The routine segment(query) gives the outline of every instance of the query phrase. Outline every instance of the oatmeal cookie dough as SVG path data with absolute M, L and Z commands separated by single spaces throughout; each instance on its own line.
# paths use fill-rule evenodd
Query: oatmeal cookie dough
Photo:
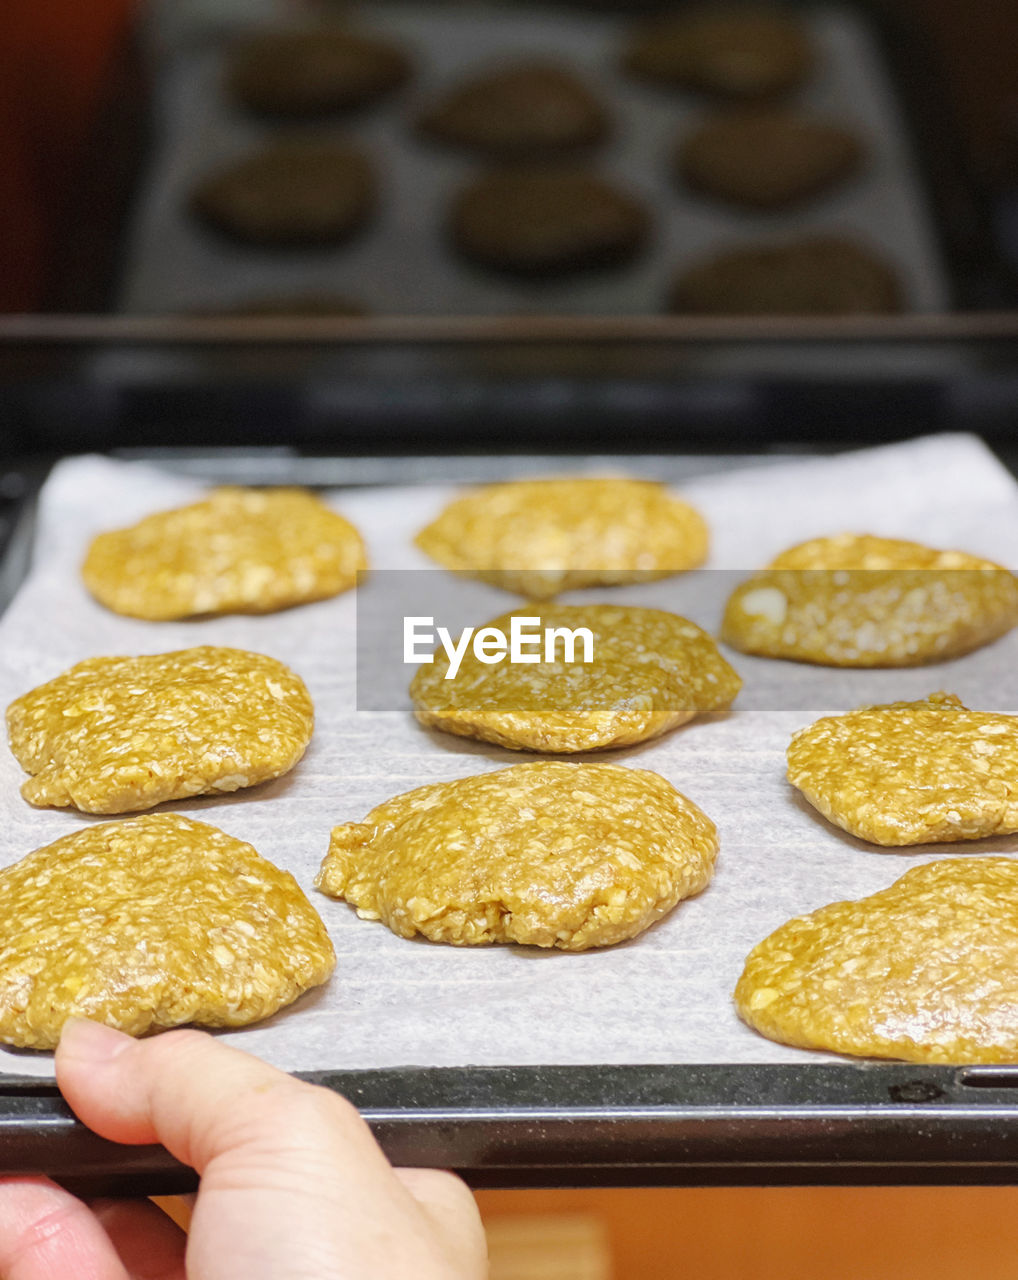
M 153 656 L 92 658 L 22 696 L 9 706 L 6 717 L 11 750 L 31 778 L 22 785 L 23 797 L 35 806 L 74 807 L 88 813 L 115 814 L 148 809 L 160 803 L 204 794 L 230 792 L 276 778 L 290 770 L 302 756 L 313 731 L 313 706 L 303 682 L 282 663 L 268 656 L 236 649 L 206 646 Z
M 659 578 L 700 566 L 707 557 L 708 533 L 705 521 L 693 507 L 671 496 L 663 486 L 649 482 L 624 479 L 565 479 L 509 482 L 487 486 L 455 499 L 416 539 L 418 546 L 441 565 L 535 599 L 546 599 L 566 590 Z
M 680 181 L 699 193 L 749 209 L 774 210 L 801 204 L 835 187 L 861 170 L 865 156 L 863 145 L 854 133 L 831 121 L 788 110 L 739 109 L 719 114 L 680 140 L 675 157 L 676 172 Z
M 911 869 L 888 889 L 857 901 L 837 902 L 784 924 L 751 951 L 734 993 L 740 1017 L 766 1037 L 792 1046 L 929 1063 L 1014 1063 L 1018 1055 L 1018 861 L 1002 857 L 945 859 Z
M 572 753 L 634 744 L 659 735 L 705 713 L 727 709 L 741 687 L 741 679 L 721 655 L 711 637 L 693 622 L 661 610 L 610 605 L 578 606 L 535 604 L 521 607 L 484 625 L 509 635 L 513 615 L 539 620 L 527 630 L 587 628 L 592 636 L 592 662 L 585 662 L 581 643 L 570 656 L 563 642 L 556 646 L 556 662 L 485 665 L 468 649 L 454 678 L 446 679 L 450 661 L 444 650 L 437 651 L 434 663 L 420 666 L 410 687 L 416 717 L 425 726 L 515 749 L 555 753 Z M 543 643 L 528 651 L 543 657 Z
M 749 3 L 727 6 L 690 6 L 678 14 L 646 24 L 635 35 L 623 58 L 624 69 L 633 76 L 668 86 L 697 91 L 720 98 L 747 101 L 772 99 L 783 96 L 800 86 L 812 72 L 815 60 L 810 38 L 803 23 L 777 7 Z
M 913 542 L 854 533 L 810 540 L 779 555 L 769 567 L 738 587 L 727 602 L 722 625 L 722 640 L 742 652 L 825 665 L 852 667 L 903 667 L 938 661 L 965 654 L 1000 637 L 1018 623 L 1018 578 L 995 563 L 960 551 L 939 551 Z
M 470 261 L 495 270 L 523 276 L 557 276 L 627 263 L 643 248 L 650 231 L 650 216 L 645 206 L 613 183 L 581 169 L 511 167 L 488 173 L 471 181 L 454 200 L 450 220 L 453 241 L 460 254 Z
M 363 919 L 380 920 L 399 936 L 463 945 L 509 942 L 578 951 L 631 939 L 710 881 L 718 848 L 715 826 L 696 806 L 656 773 L 604 764 L 537 762 L 412 790 L 375 807 L 362 822 L 336 826 L 316 884 L 323 892 L 350 902 Z
M 895 267 L 867 247 L 840 236 L 810 236 L 787 242 L 754 244 L 727 249 L 680 271 L 668 296 L 671 311 L 709 315 L 836 315 L 893 313 L 903 310 L 903 285 Z
M 226 487 L 191 505 L 150 515 L 134 526 L 100 534 L 92 542 L 82 569 L 85 584 L 95 598 L 116 613 L 148 620 L 165 621 L 200 615 L 231 613 L 266 613 L 330 597 L 355 586 L 358 572 L 366 568 L 364 545 L 356 528 L 307 491 L 296 489 L 261 490 Z
M 567 68 L 539 62 L 515 65 L 476 76 L 439 99 L 418 121 L 418 130 L 428 138 L 467 149 L 495 161 L 532 159 L 593 146 L 607 138 L 610 123 L 603 105 L 587 85 Z
M 337 246 L 351 238 L 368 220 L 376 205 L 376 181 L 371 161 L 356 145 L 342 141 L 310 137 L 288 137 L 273 140 L 201 180 L 190 194 L 190 211 L 200 220 L 226 236 L 249 246 L 272 248 L 311 248 Z
M 136 1035 L 189 1023 L 213 1027 L 239 1027 L 268 1017 L 329 977 L 335 962 L 334 950 L 320 918 L 292 876 L 265 860 L 249 845 L 212 826 L 172 813 L 89 826 L 35 851 L 0 873 L 5 924 L 0 939 L 0 1041 L 39 1050 L 55 1048 L 66 1018 L 84 1016 Z
M 329 27 L 305 30 L 271 30 L 249 35 L 232 50 L 226 69 L 225 86 L 228 96 L 241 107 L 262 115 L 295 119 L 311 119 L 371 103 L 398 89 L 409 79 L 412 68 L 408 55 L 399 47 L 383 39 Z
M 794 735 L 787 753 L 789 781 L 829 820 L 858 838 L 889 847 L 971 839 L 1018 832 L 1018 716 L 969 711 L 954 695 L 938 693 L 923 701 L 864 707 L 845 715 L 825 717 Z

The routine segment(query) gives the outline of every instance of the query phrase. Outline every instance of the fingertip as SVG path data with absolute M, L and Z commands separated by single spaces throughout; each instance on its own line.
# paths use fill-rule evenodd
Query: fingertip
M 105 1024 L 82 1017 L 73 1016 L 64 1023 L 56 1053 L 56 1061 L 58 1068 L 71 1062 L 81 1062 L 93 1067 L 101 1067 L 113 1061 L 134 1044 L 133 1038 L 125 1033 Z

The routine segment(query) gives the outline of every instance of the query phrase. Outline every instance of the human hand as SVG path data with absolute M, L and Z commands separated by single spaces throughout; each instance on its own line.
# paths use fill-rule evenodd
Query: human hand
M 441 1171 L 391 1168 L 353 1104 L 327 1090 L 306 1084 L 203 1033 L 184 1029 L 141 1041 L 96 1023 L 75 1018 L 66 1025 L 56 1056 L 57 1081 L 71 1107 L 92 1130 L 111 1140 L 129 1144 L 160 1143 L 202 1177 L 188 1236 L 148 1200 L 107 1202 L 89 1207 L 45 1178 L 0 1178 L 0 1278 L 10 1280 L 486 1280 L 486 1243 L 474 1200 L 460 1179 Z

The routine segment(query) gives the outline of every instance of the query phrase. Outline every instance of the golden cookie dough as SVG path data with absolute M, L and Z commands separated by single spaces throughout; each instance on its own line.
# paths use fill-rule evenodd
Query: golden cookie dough
M 959 656 L 997 639 L 1018 623 L 1018 581 L 1012 573 L 994 563 L 960 551 L 940 551 L 911 542 L 851 533 L 811 540 L 783 552 L 766 569 L 738 587 L 727 602 L 722 627 L 722 640 L 742 652 L 824 665 L 851 667 L 895 667 L 912 666 Z
M 659 578 L 697 567 L 707 558 L 708 530 L 697 510 L 670 495 L 661 484 L 623 479 L 567 479 L 511 482 L 487 486 L 453 501 L 416 539 L 418 546 L 442 565 L 535 599 L 547 599 L 565 590 Z
M 356 528 L 310 493 L 297 489 L 256 490 L 229 487 L 213 490 L 207 498 L 191 505 L 155 514 L 130 527 L 98 535 L 91 544 L 82 570 L 85 583 L 94 597 L 116 613 L 162 622 L 205 614 L 266 613 L 330 597 L 355 586 L 357 573 L 367 567 L 362 540 Z
M 566 68 L 541 62 L 509 66 L 472 78 L 440 99 L 417 123 L 424 136 L 473 151 L 494 160 L 515 160 L 537 158 L 592 146 L 604 140 L 609 130 L 608 116 L 602 104 L 583 81 Z
M 795 734 L 787 751 L 789 781 L 830 821 L 859 838 L 889 847 L 971 839 L 1018 832 L 1018 716 L 969 711 L 956 696 L 940 693 L 922 701 L 865 707 L 844 715 L 826 717 Z
M 261 857 L 251 846 L 210 825 L 171 813 L 88 826 L 32 853 L 0 873 L 5 925 L 0 946 L 0 1040 L 21 1047 L 53 1049 L 67 1017 L 84 1016 L 136 1035 L 189 1023 L 215 1027 L 239 1027 L 266 1018 L 329 977 L 336 958 L 322 921 L 292 876 Z
M 421 665 L 410 686 L 416 715 L 423 725 L 517 749 L 554 753 L 568 753 L 623 746 L 653 738 L 704 713 L 727 709 L 741 687 L 741 679 L 719 653 L 713 639 L 693 622 L 661 610 L 610 605 L 580 606 L 536 604 L 523 606 L 486 624 L 509 636 L 512 615 L 540 619 L 526 630 L 542 632 L 542 642 L 526 651 L 543 657 L 543 634 L 546 628 L 588 629 L 593 635 L 593 662 L 583 662 L 583 644 L 576 645 L 572 660 L 563 642 L 556 645 L 556 662 L 484 664 L 468 649 L 454 678 L 446 679 L 450 659 L 440 647 L 432 664 Z
M 768 99 L 785 95 L 802 84 L 813 70 L 814 56 L 808 32 L 800 20 L 774 6 L 750 4 L 734 4 L 730 6 L 690 6 L 678 14 L 646 24 L 638 32 L 624 56 L 624 69 L 636 77 L 669 86 L 697 91 L 723 98 L 746 101 Z
M 737 110 L 718 115 L 681 140 L 676 155 L 677 174 L 684 183 L 700 193 L 750 209 L 773 210 L 795 205 L 822 194 L 857 173 L 863 165 L 864 150 L 857 136 L 837 124 L 799 112 L 770 110 Z
M 268 656 L 236 649 L 206 646 L 153 656 L 92 658 L 17 699 L 6 711 L 11 750 L 31 778 L 22 785 L 22 796 L 36 806 L 74 807 L 88 813 L 116 814 L 151 808 L 159 803 L 204 794 L 230 792 L 276 778 L 290 770 L 302 756 L 313 731 L 313 706 L 303 682 L 282 663 Z
M 838 902 L 787 922 L 752 950 L 735 990 L 735 1003 L 741 1018 L 768 1038 L 793 1046 L 930 1063 L 1014 1063 L 1018 1055 L 1018 862 L 1002 857 L 945 859 L 911 869 L 888 889 L 857 901 Z
M 509 942 L 578 951 L 631 939 L 710 881 L 718 848 L 715 826 L 696 806 L 656 773 L 604 764 L 537 762 L 412 790 L 375 807 L 362 822 L 335 827 L 315 886 L 352 904 L 361 918 L 381 921 L 399 936 L 463 945 Z

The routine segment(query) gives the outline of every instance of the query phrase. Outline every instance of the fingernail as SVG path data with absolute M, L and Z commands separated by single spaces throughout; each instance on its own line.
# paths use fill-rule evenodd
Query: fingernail
M 62 1058 L 69 1056 L 98 1066 L 111 1061 L 117 1057 L 134 1043 L 132 1037 L 120 1031 L 97 1022 L 79 1017 L 71 1017 L 63 1025 L 59 1047 Z

